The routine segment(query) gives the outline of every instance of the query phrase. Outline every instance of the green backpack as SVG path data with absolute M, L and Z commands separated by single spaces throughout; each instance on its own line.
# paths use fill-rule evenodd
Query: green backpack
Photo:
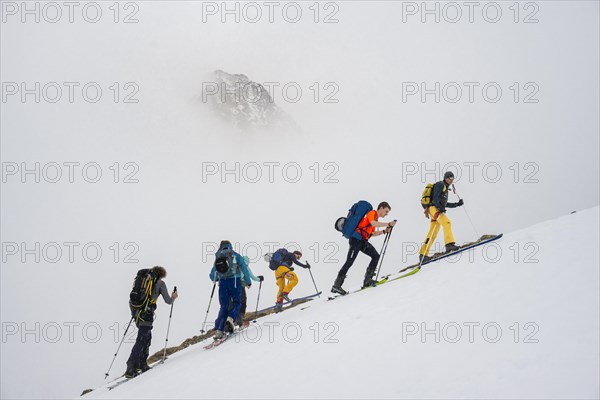
M 430 205 L 431 207 L 431 198 L 433 190 L 434 184 L 430 183 L 426 185 L 426 186 L 422 193 L 421 202 L 422 208 L 427 209 Z
M 433 188 L 435 184 L 430 183 L 426 185 L 426 186 L 422 193 L 421 202 L 422 208 L 426 209 L 432 205 L 431 200 L 431 198 L 433 194 Z M 447 191 L 446 190 L 446 187 L 444 185 L 443 192 Z

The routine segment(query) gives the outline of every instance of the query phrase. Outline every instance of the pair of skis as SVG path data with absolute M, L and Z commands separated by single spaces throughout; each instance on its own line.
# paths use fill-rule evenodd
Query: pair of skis
M 108 385 L 106 386 L 109 391 L 115 388 L 124 383 L 129 381 L 142 374 L 146 372 L 142 372 L 135 376 L 129 378 L 124 375 L 121 376 L 108 383 Z M 161 359 L 150 366 L 152 370 L 165 362 Z
M 321 295 L 322 293 L 323 292 L 319 292 L 314 294 L 298 298 L 296 298 L 288 302 L 283 302 L 280 306 L 278 305 L 271 306 L 261 310 L 257 311 L 256 314 L 257 315 L 268 311 L 275 310 L 281 306 L 281 311 L 282 311 L 295 305 L 306 300 L 308 300 Z
M 249 322 L 246 321 L 240 326 L 236 328 L 233 332 L 227 333 L 222 338 L 218 339 L 216 339 L 211 343 L 203 347 L 205 350 L 209 350 L 219 346 L 224 343 L 231 338 L 237 335 L 247 328 L 249 326 Z
M 402 269 L 398 272 L 399 276 L 395 276 L 392 274 L 384 276 L 374 285 L 377 286 L 413 275 L 419 272 L 423 266 L 455 255 L 462 252 L 479 246 L 484 245 L 501 238 L 504 234 L 498 234 L 500 235 L 493 236 L 477 242 L 466 245 L 454 251 L 442 254 L 436 257 L 432 257 L 431 259 L 424 262 L 406 267 Z M 346 295 L 358 292 L 374 286 L 369 286 L 347 293 Z M 329 301 L 344 295 L 337 294 L 337 295 L 328 297 Z

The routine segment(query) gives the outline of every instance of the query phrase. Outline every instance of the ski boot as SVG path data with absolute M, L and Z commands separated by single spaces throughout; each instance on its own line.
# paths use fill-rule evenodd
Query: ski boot
M 152 368 L 146 363 L 148 362 L 144 362 L 140 367 L 139 365 L 136 369 L 136 372 L 139 374 L 143 373 L 147 371 Z
M 225 337 L 225 333 L 223 331 L 217 330 L 216 330 L 214 335 L 213 338 L 216 341 L 224 338 Z
M 282 292 L 280 296 L 287 302 L 291 302 L 290 298 L 288 296 L 289 293 L 287 292 Z
M 225 323 L 224 331 L 227 333 L 233 333 L 234 329 L 234 322 L 232 317 L 227 317 L 227 319 Z
M 331 292 L 334 293 L 342 295 L 345 295 L 349 293 L 340 286 L 337 286 L 334 284 L 331 289 Z
M 378 282 L 374 280 L 371 278 L 367 278 L 363 283 L 362 289 L 364 289 L 370 287 L 375 287 L 377 283 Z
M 456 243 L 452 242 L 445 245 L 445 248 L 447 253 L 459 250 L 459 247 L 454 244 Z
M 129 363 L 128 361 L 127 366 L 127 368 L 125 373 L 124 376 L 129 379 L 134 377 L 138 375 L 138 374 L 135 367 L 133 363 Z

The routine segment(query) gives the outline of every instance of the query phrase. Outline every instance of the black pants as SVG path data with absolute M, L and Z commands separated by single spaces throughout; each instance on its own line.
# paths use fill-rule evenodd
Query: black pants
M 352 237 L 349 241 L 350 246 L 345 264 L 343 265 L 338 274 L 335 285 L 340 286 L 343 284 L 348 271 L 353 264 L 357 257 L 359 252 L 361 252 L 372 258 L 365 274 L 365 283 L 374 276 L 379 260 L 380 256 L 376 249 L 366 240 L 357 239 Z
M 149 350 L 151 342 L 152 336 L 151 331 L 153 326 L 139 326 L 136 341 L 133 347 L 129 358 L 127 364 L 128 369 L 133 368 L 140 368 L 147 363 L 147 359 L 149 355 Z
M 243 322 L 243 318 L 244 318 L 247 306 L 247 300 L 246 287 L 244 286 L 241 291 L 241 306 L 240 308 L 238 320 L 236 322 L 240 324 Z M 234 307 L 230 299 L 230 301 L 228 309 L 230 310 Z

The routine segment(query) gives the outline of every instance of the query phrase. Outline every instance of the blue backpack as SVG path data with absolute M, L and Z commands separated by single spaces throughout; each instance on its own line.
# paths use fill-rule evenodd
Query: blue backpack
M 285 248 L 280 248 L 272 254 L 269 263 L 269 268 L 274 271 L 277 270 L 278 267 L 282 265 L 286 265 L 288 264 L 283 264 L 284 257 L 289 253 Z
M 350 209 L 347 217 L 339 217 L 335 224 L 335 229 L 342 233 L 343 237 L 350 239 L 352 236 L 358 239 L 362 239 L 362 237 L 356 230 L 357 226 L 367 213 L 373 209 L 372 205 L 368 201 L 362 200 L 354 204 Z

